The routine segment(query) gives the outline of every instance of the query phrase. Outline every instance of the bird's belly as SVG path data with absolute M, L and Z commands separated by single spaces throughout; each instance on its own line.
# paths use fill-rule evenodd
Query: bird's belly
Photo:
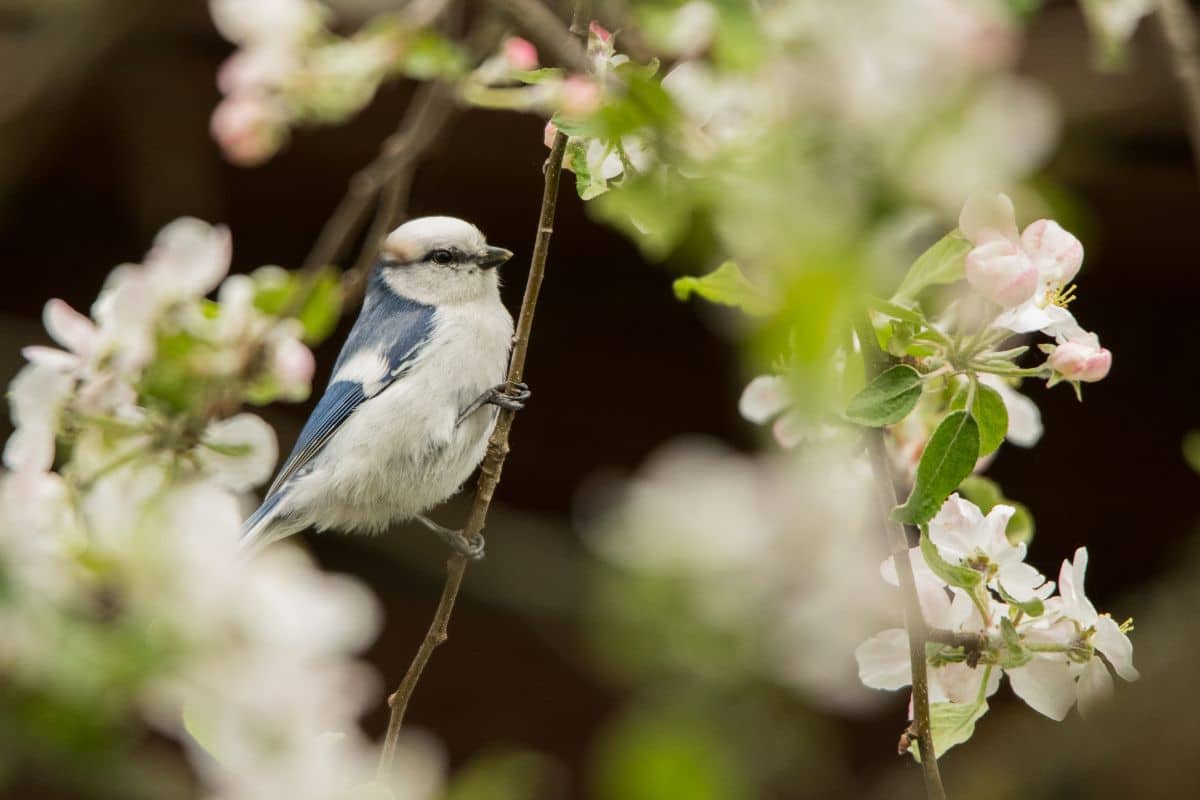
M 393 523 L 418 515 L 452 496 L 482 460 L 496 415 L 496 408 L 487 404 L 456 425 L 459 413 L 484 391 L 502 381 L 507 342 L 490 354 L 459 346 L 451 339 L 414 366 L 409 373 L 356 410 L 323 450 L 309 480 L 320 487 L 321 497 L 307 506 L 315 527 L 378 533 Z

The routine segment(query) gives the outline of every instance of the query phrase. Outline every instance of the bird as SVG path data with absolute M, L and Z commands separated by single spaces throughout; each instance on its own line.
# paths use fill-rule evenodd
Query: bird
M 328 385 L 258 509 L 244 523 L 241 543 L 250 552 L 309 528 L 375 534 L 405 520 L 416 520 L 435 532 L 457 551 L 471 558 L 482 557 L 482 537 L 469 541 L 463 532 L 443 527 L 425 514 L 454 494 L 482 461 L 500 407 L 519 411 L 531 395 L 527 385 L 504 382 L 514 330 L 513 318 L 500 299 L 498 268 L 512 257 L 512 251 L 489 245 L 478 227 L 455 217 L 431 216 L 408 220 L 385 237 L 368 279 L 363 306 L 335 362 Z

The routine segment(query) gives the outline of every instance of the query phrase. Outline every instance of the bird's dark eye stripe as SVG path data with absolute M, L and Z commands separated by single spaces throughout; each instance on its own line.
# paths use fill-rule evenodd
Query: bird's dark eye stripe
M 440 248 L 429 251 L 426 255 L 425 260 L 436 264 L 445 265 L 463 261 L 464 257 L 461 251 L 456 248 Z

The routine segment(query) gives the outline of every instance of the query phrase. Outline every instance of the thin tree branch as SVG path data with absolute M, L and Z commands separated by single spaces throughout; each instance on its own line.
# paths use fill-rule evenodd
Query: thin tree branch
M 545 184 L 530 270 L 516 327 L 507 378 L 510 387 L 522 379 L 537 300 L 544 275 L 555 218 L 562 163 L 568 137 L 558 132 L 545 166 Z M 389 698 L 391 714 L 381 753 L 380 768 L 381 778 L 390 767 L 406 709 L 423 671 L 435 649 L 447 639 L 448 624 L 468 563 L 466 557 L 456 553 L 447 560 L 445 584 L 431 624 L 414 658 L 396 691 Z M 469 541 L 481 536 L 509 448 L 508 440 L 515 414 L 508 409 L 500 409 L 480 472 L 474 502 L 463 533 Z
M 585 73 L 590 69 L 585 48 L 571 33 L 566 24 L 551 10 L 537 0 L 493 0 L 493 4 L 505 12 L 514 22 L 528 33 L 538 46 L 545 48 L 564 66 L 575 72 Z
M 909 543 L 903 526 L 891 518 L 891 512 L 898 503 L 882 428 L 873 428 L 867 432 L 867 447 L 876 482 L 879 511 L 885 525 L 903 599 L 903 618 L 908 637 L 912 685 L 913 714 L 915 730 L 928 797 L 932 800 L 944 800 L 946 796 L 941 779 L 932 738 L 925 643 L 930 635 L 922 612 L 909 553 Z M 888 359 L 879 347 L 873 326 L 868 316 L 864 316 L 855 323 L 869 381 L 889 367 Z
M 1156 15 L 1162 32 L 1170 50 L 1175 72 L 1183 90 L 1187 112 L 1187 122 L 1194 158 L 1194 165 L 1200 174 L 1200 36 L 1197 31 L 1197 21 L 1194 13 L 1185 0 L 1158 0 L 1158 11 Z

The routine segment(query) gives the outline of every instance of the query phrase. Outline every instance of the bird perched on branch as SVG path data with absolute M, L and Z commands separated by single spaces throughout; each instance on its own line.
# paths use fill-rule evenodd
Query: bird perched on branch
M 416 518 L 471 558 L 482 556 L 482 544 L 430 520 L 423 514 L 455 493 L 484 457 L 498 407 L 520 410 L 530 393 L 522 383 L 508 392 L 503 382 L 514 328 L 512 318 L 500 300 L 497 268 L 512 257 L 510 250 L 489 246 L 480 230 L 460 219 L 438 216 L 411 220 L 388 235 L 370 277 L 362 310 L 339 355 L 328 386 L 259 509 L 244 523 L 243 546 L 256 548 L 308 528 L 377 533 L 397 522 Z

